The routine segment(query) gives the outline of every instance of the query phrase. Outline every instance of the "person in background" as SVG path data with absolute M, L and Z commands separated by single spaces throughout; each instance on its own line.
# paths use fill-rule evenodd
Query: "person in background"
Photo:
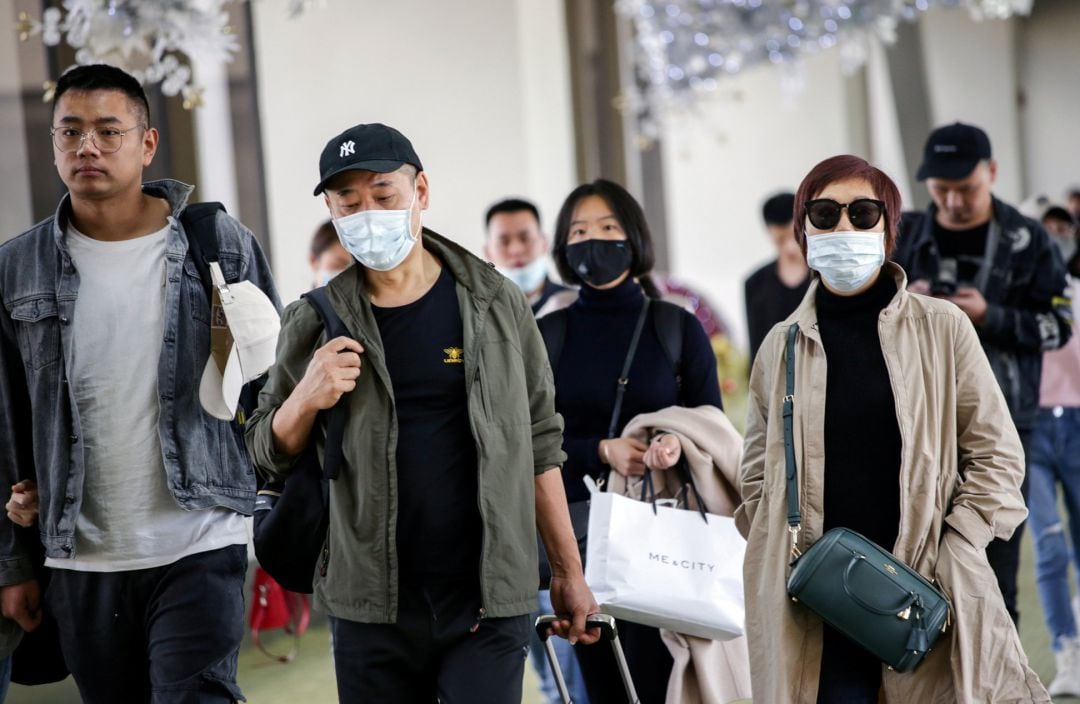
M 793 216 L 794 208 L 794 193 L 784 192 L 768 198 L 762 206 L 762 214 L 766 229 L 776 252 L 776 258 L 755 271 L 746 279 L 744 289 L 751 365 L 763 340 L 773 325 L 787 317 L 802 301 L 810 282 L 809 271 L 801 250 L 794 236 Z
M 498 271 L 515 283 L 525 294 L 535 315 L 554 295 L 568 289 L 552 281 L 548 275 L 548 238 L 542 231 L 539 212 L 534 204 L 526 200 L 516 198 L 503 200 L 492 205 L 486 214 L 487 235 L 483 254 L 496 266 Z
M 1069 190 L 1067 198 L 1067 208 L 1075 221 L 1080 222 L 1080 187 L 1075 187 Z
M 1029 485 L 1028 508 L 1035 554 L 1036 582 L 1056 663 L 1056 676 L 1047 689 L 1051 696 L 1080 696 L 1080 641 L 1070 595 L 1069 565 L 1080 558 L 1080 403 L 1080 337 L 1073 335 L 1062 348 L 1044 353 L 1038 417 L 1032 432 L 1028 459 Z M 1080 265 L 1080 253 L 1077 249 L 1077 226 L 1071 214 L 1063 207 L 1050 207 L 1042 217 L 1042 222 L 1065 262 L 1070 264 L 1070 286 L 1074 319 L 1080 314 Z M 1058 512 L 1058 488 L 1060 484 L 1068 520 L 1068 531 Z
M 332 220 L 327 220 L 320 225 L 313 234 L 309 250 L 309 264 L 312 270 L 313 278 L 312 288 L 323 286 L 353 263 L 353 259 L 347 250 L 343 247 L 333 226 Z
M 523 199 L 511 198 L 496 202 L 487 210 L 485 220 L 487 231 L 483 255 L 496 266 L 497 270 L 512 281 L 526 296 L 534 314 L 548 302 L 553 295 L 568 289 L 551 281 L 548 275 L 548 238 L 542 231 L 539 212 L 534 203 Z M 588 697 L 573 646 L 566 639 L 556 638 L 553 643 L 568 690 L 574 703 L 588 704 Z M 529 647 L 530 661 L 538 677 L 541 695 L 551 704 L 558 704 L 561 700 L 554 677 L 547 663 L 544 646 L 537 635 L 532 633 Z M 550 590 L 543 589 L 538 592 L 538 610 L 531 615 L 532 621 L 540 615 L 553 613 Z
M 796 704 L 908 704 L 930 702 L 1049 702 L 1049 697 L 1029 665 L 987 562 L 985 547 L 992 537 L 1007 538 L 1026 515 L 1021 490 L 1024 450 L 969 317 L 950 303 L 908 292 L 904 270 L 887 260 L 897 241 L 901 202 L 899 191 L 889 176 L 859 157 L 842 154 L 817 164 L 802 181 L 796 199 L 796 237 L 815 276 L 808 293 L 796 311 L 769 332 L 753 365 L 736 524 L 747 540 L 744 565 L 747 625 L 754 701 Z M 896 673 L 787 595 L 791 557 L 837 526 L 857 531 L 939 586 L 951 602 L 952 623 L 917 668 L 909 673 Z M 787 340 L 791 324 L 798 326 L 794 358 L 794 444 L 803 519 L 801 533 L 788 533 L 783 400 L 786 394 Z
M 907 272 L 911 292 L 945 298 L 961 308 L 975 327 L 1025 448 L 1038 414 L 1042 353 L 1061 347 L 1071 335 L 1071 307 L 1066 292 L 1066 277 L 1060 254 L 1041 225 L 992 195 L 997 169 L 988 135 L 976 126 L 958 122 L 935 129 L 927 139 L 917 178 L 925 182 L 933 202 L 925 212 L 904 212 L 894 260 Z M 995 540 L 988 546 L 988 555 L 1010 615 L 1017 623 L 1017 577 L 1023 522 L 1007 541 Z M 1027 496 L 1026 477 L 1021 490 Z
M 655 320 L 660 295 L 649 277 L 654 261 L 651 234 L 641 206 L 621 185 L 602 179 L 577 187 L 564 201 L 556 223 L 553 257 L 563 281 L 580 286 L 579 297 L 565 309 L 565 333 L 562 350 L 554 366 L 557 411 L 565 418 L 564 449 L 568 456 L 562 472 L 568 501 L 581 503 L 589 499 L 584 476 L 600 480 L 613 471 L 625 477 L 644 474 L 648 447 L 639 440 L 619 437 L 625 425 L 636 416 L 674 406 L 693 408 L 706 405 L 722 409 L 716 362 L 708 339 L 698 319 L 684 309 L 676 309 L 682 340 L 682 358 L 677 371 L 658 336 Z M 674 662 L 657 629 L 619 620 L 618 631 L 642 703 L 664 702 Z M 625 701 L 615 663 L 608 649 L 576 648 L 592 704 Z M 619 380 L 647 296 L 651 301 L 627 379 L 625 395 L 612 435 L 609 431 Z M 549 330 L 541 317 L 541 331 Z

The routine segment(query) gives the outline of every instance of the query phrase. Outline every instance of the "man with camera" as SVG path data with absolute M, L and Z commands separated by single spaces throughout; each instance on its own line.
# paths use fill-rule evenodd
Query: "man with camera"
M 997 171 L 988 136 L 981 128 L 957 122 L 934 130 L 928 138 L 916 178 L 926 182 L 933 203 L 925 212 L 904 213 L 898 247 L 893 259 L 907 271 L 910 291 L 949 299 L 965 312 L 976 328 L 1026 450 L 1038 413 L 1042 352 L 1060 348 L 1071 335 L 1071 310 L 1064 267 L 1059 253 L 1042 226 L 991 194 Z M 996 540 L 986 549 L 1009 613 L 1016 622 L 1016 584 L 1022 525 L 1008 542 Z M 1027 498 L 1027 478 L 1021 488 Z

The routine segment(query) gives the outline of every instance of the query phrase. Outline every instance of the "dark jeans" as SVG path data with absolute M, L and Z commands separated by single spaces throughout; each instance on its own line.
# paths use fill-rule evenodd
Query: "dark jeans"
M 86 704 L 227 704 L 243 698 L 236 682 L 237 657 L 244 630 L 243 588 L 247 564 L 247 546 L 237 545 L 194 555 L 162 567 L 113 573 L 96 573 L 54 569 L 46 598 L 58 621 L 64 657 Z
M 674 663 L 669 650 L 660 637 L 659 629 L 617 619 L 617 631 L 634 685 L 642 704 L 663 704 Z M 624 704 L 627 700 L 621 676 L 609 644 L 601 642 L 591 645 L 576 645 L 575 648 L 591 704 Z
M 331 617 L 334 657 L 339 700 L 343 704 L 360 704 L 390 702 L 397 704 L 458 704 L 502 704 L 521 701 L 525 661 L 528 651 L 530 628 L 529 615 L 507 618 L 478 618 L 479 603 L 474 587 L 458 585 L 444 588 L 403 586 L 400 591 L 398 618 L 396 624 L 367 624 Z
M 817 704 L 876 704 L 881 686 L 882 663 L 862 648 L 828 625 L 823 623 L 823 648 Z
M 994 539 L 987 547 L 986 552 L 988 561 L 994 572 L 1007 610 L 1014 623 L 1018 627 L 1019 615 L 1017 608 L 1017 576 L 1019 568 L 1021 541 L 1026 521 L 1018 526 L 1009 540 Z M 1020 489 L 1026 505 L 1028 501 L 1029 489 L 1029 460 L 1031 449 L 1032 430 L 1020 430 L 1019 432 L 1025 454 L 1025 475 Z

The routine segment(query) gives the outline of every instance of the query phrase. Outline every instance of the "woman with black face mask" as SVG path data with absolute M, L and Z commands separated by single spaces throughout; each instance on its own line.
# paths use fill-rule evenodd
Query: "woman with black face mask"
M 703 327 L 691 313 L 655 299 L 659 296 L 648 276 L 654 261 L 650 232 L 641 207 L 623 187 L 604 179 L 577 187 L 567 198 L 558 216 L 552 256 L 565 283 L 580 285 L 580 297 L 565 309 L 552 314 L 552 320 L 541 319 L 540 327 L 552 357 L 556 386 L 556 408 L 565 419 L 564 448 L 569 456 L 562 470 L 568 500 L 582 510 L 589 495 L 582 478 L 588 475 L 599 481 L 613 472 L 628 478 L 642 476 L 647 465 L 655 470 L 669 467 L 678 459 L 679 445 L 662 435 L 653 438 L 651 446 L 619 435 L 628 422 L 636 416 L 678 405 L 694 408 L 707 405 L 722 408 L 715 357 Z M 640 699 L 646 704 L 664 701 L 673 660 L 657 629 L 619 620 L 618 630 Z M 607 648 L 576 647 L 591 703 L 625 702 L 612 653 Z M 588 514 L 572 509 L 579 538 L 586 527 L 580 517 Z M 552 353 L 552 337 L 561 339 L 560 351 Z M 681 348 L 677 359 L 671 359 L 671 347 Z M 623 386 L 622 401 L 617 403 L 618 387 Z M 679 338 L 678 344 L 669 342 L 673 334 Z M 622 374 L 629 357 L 629 373 Z

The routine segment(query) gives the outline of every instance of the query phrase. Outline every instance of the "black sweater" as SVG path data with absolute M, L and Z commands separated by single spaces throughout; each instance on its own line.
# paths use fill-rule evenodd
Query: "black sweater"
M 580 501 L 589 498 L 582 479 L 587 474 L 595 478 L 605 474 L 608 467 L 599 460 L 598 443 L 606 437 L 615 401 L 615 390 L 644 298 L 641 287 L 630 279 L 615 288 L 603 292 L 583 285 L 579 297 L 567 310 L 566 337 L 555 374 L 556 408 L 565 419 L 564 449 L 569 456 L 562 470 L 568 501 Z M 629 375 L 629 381 L 617 427 L 618 434 L 635 415 L 656 411 L 680 403 L 674 368 L 662 349 L 651 315 L 644 327 Z M 683 311 L 685 317 L 682 357 L 682 406 L 712 405 L 722 409 L 715 357 L 703 328 L 691 313 Z
M 901 442 L 893 393 L 878 334 L 878 316 L 896 293 L 895 280 L 882 273 L 871 288 L 855 296 L 843 297 L 831 293 L 822 285 L 817 289 L 816 302 L 820 332 L 827 361 L 826 398 L 824 430 L 825 469 L 824 478 L 824 530 L 841 526 L 857 531 L 891 552 L 898 534 L 900 515 L 899 475 L 901 458 Z

